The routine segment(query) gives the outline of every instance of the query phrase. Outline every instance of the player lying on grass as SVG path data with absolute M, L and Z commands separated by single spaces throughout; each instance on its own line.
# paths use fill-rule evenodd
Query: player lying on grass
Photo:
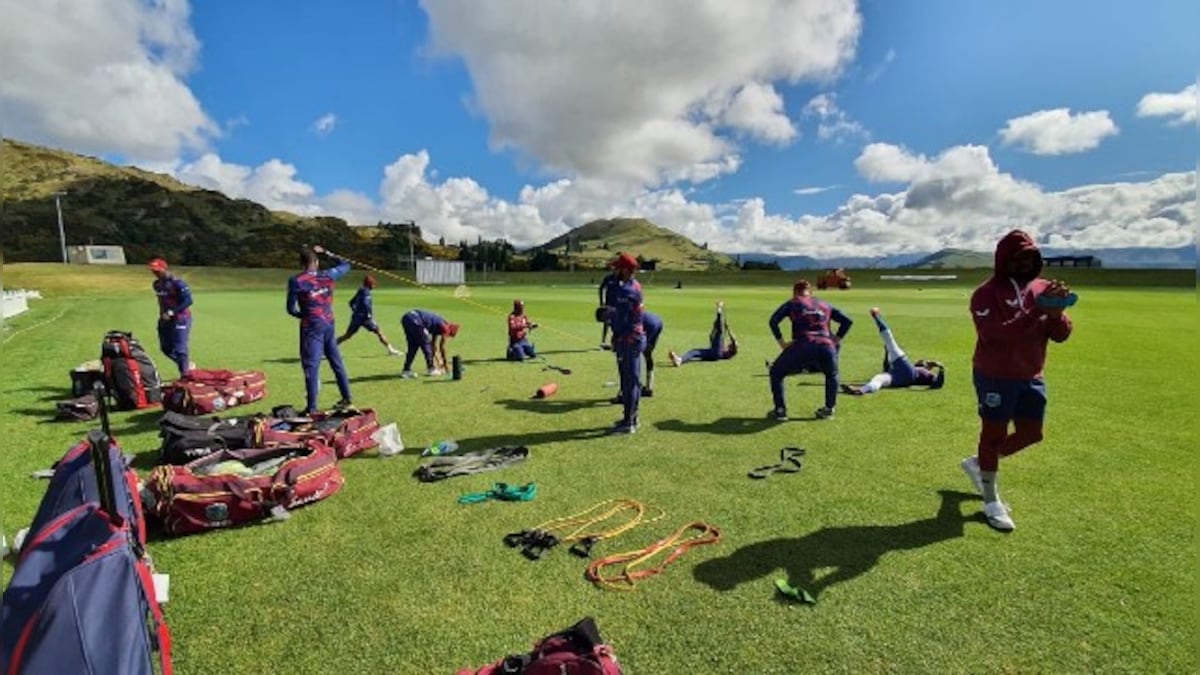
M 692 349 L 680 356 L 673 351 L 669 352 L 672 363 L 677 367 L 689 362 L 698 360 L 705 361 L 715 361 L 733 358 L 737 353 L 738 349 L 736 337 L 729 328 L 725 319 L 723 302 L 716 302 L 716 315 L 710 333 L 710 340 L 709 347 Z M 730 342 L 727 348 L 724 344 L 725 334 L 729 334 Z
M 860 386 L 842 385 L 842 392 L 858 396 L 874 393 L 884 388 L 903 388 L 913 386 L 926 386 L 932 389 L 939 389 L 944 385 L 945 375 L 944 365 L 939 362 L 922 360 L 913 363 L 897 343 L 892 332 L 882 317 L 878 307 L 869 310 L 878 327 L 885 349 L 883 365 L 883 372 L 875 375 L 866 383 Z

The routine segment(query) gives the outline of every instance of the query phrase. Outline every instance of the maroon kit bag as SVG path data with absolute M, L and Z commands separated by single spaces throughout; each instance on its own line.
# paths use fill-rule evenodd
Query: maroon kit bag
M 152 471 L 146 481 L 148 495 L 146 508 L 161 521 L 167 533 L 175 535 L 188 534 L 264 520 L 273 516 L 276 507 L 290 510 L 324 499 L 338 492 L 345 483 L 331 448 L 319 439 L 310 439 L 303 444 L 239 450 L 221 450 L 196 460 L 184 466 L 160 465 Z
M 603 642 L 593 619 L 588 617 L 568 629 L 548 636 L 537 642 L 531 653 L 509 656 L 497 662 L 475 670 L 469 669 L 459 670 L 455 675 L 624 675 L 611 647 Z
M 339 459 L 349 457 L 376 446 L 377 442 L 371 437 L 380 427 L 376 410 L 353 408 L 316 413 L 308 416 L 299 416 L 289 405 L 273 409 L 271 416 L 257 421 L 261 428 L 257 435 L 263 445 L 268 447 L 275 444 L 303 442 L 307 438 L 317 437 L 323 439 L 334 451 Z
M 266 376 L 263 372 L 245 370 L 239 371 L 194 369 L 163 388 L 162 404 L 165 409 L 188 415 L 207 415 L 263 399 L 267 395 Z

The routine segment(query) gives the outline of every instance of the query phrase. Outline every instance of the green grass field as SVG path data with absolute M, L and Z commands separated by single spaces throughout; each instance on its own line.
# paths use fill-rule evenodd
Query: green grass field
M 1160 276 L 1070 271 L 1081 296 L 1071 340 L 1051 347 L 1047 374 L 1050 402 L 1045 441 L 1004 462 L 1001 485 L 1018 527 L 1010 536 L 993 532 L 957 463 L 974 450 L 977 425 L 969 365 L 974 337 L 966 303 L 978 270 L 948 285 L 856 281 L 856 289 L 822 295 L 857 320 L 842 350 L 842 381 L 863 381 L 879 367 L 881 347 L 867 309 L 880 305 L 902 345 L 915 357 L 937 357 L 948 366 L 948 386 L 941 391 L 895 390 L 861 399 L 841 397 L 836 420 L 767 422 L 770 397 L 763 362 L 776 354 L 765 320 L 790 291 L 790 275 L 763 275 L 742 286 L 690 275 L 680 291 L 666 274 L 646 286 L 647 306 L 665 317 L 655 398 L 643 401 L 640 432 L 627 438 L 602 435 L 620 414 L 608 403 L 617 372 L 612 354 L 598 350 L 599 326 L 590 320 L 596 292 L 584 276 L 508 277 L 472 287 L 471 303 L 386 281 L 376 291 L 377 315 L 394 341 L 403 342 L 398 317 L 413 306 L 435 310 L 464 326 L 449 348 L 468 363 L 463 381 L 398 379 L 401 364 L 365 333 L 343 346 L 356 401 L 398 425 L 409 451 L 391 459 L 369 454 L 342 462 L 347 488 L 327 501 L 296 511 L 289 521 L 151 543 L 155 565 L 173 579 L 167 611 L 179 673 L 445 673 L 525 650 L 534 639 L 592 615 L 630 673 L 963 672 L 1196 672 L 1195 350 L 1196 298 L 1191 272 Z M 0 525 L 9 536 L 30 521 L 46 485 L 28 474 L 51 465 L 89 426 L 51 421 L 55 401 L 69 396 L 69 368 L 97 356 L 105 329 L 126 328 L 145 341 L 167 377 L 174 374 L 154 343 L 154 301 L 144 269 L 93 270 L 45 265 L 7 265 L 4 286 L 41 288 L 47 297 L 7 326 L 0 354 Z M 193 359 L 203 367 L 254 368 L 268 372 L 270 397 L 247 412 L 304 401 L 295 324 L 283 311 L 286 271 L 187 270 L 196 296 Z M 501 543 L 503 535 L 616 498 L 639 499 L 666 516 L 597 546 L 600 556 L 640 548 L 693 519 L 719 527 L 721 543 L 695 549 L 631 592 L 600 591 L 583 578 L 586 563 L 559 548 L 534 564 Z M 467 450 L 522 443 L 532 450 L 528 462 L 502 471 L 423 485 L 411 477 L 420 446 L 450 437 Z M 704 346 L 716 299 L 723 299 L 743 349 L 733 361 L 670 368 L 665 351 Z M 526 301 L 546 363 L 504 363 L 504 316 L 514 296 Z M 157 412 L 115 413 L 113 431 L 144 473 L 157 455 Z M 458 505 L 458 496 L 499 482 L 538 484 L 534 502 Z M 803 472 L 754 482 L 745 472 L 775 460 L 784 445 L 808 449 Z M 790 377 L 786 391 L 792 416 L 805 417 L 821 403 L 817 377 Z M 772 583 L 786 576 L 818 597 L 815 607 L 781 604 Z M 354 281 L 341 284 L 335 304 L 343 323 Z M 560 386 L 553 399 L 530 400 L 535 388 L 552 380 Z M 326 367 L 321 401 L 332 405 L 338 395 Z M 547 363 L 573 369 L 571 376 L 544 369 Z

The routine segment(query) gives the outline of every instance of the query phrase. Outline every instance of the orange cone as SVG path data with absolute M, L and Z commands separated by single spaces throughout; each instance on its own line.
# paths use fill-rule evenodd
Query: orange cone
M 557 384 L 552 381 L 541 386 L 534 394 L 533 398 L 540 399 L 548 398 L 557 392 Z

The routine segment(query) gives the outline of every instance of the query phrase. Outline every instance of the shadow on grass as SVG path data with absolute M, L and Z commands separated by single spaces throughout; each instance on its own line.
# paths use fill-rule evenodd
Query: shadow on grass
M 482 450 L 495 447 L 508 446 L 524 446 L 532 448 L 538 445 L 569 441 L 601 438 L 608 435 L 609 426 L 597 428 L 551 430 L 527 433 L 501 434 L 456 439 L 462 452 Z
M 607 407 L 614 405 L 608 400 L 584 399 L 506 399 L 494 401 L 495 405 L 501 405 L 510 410 L 548 414 L 557 414 L 599 407 Z
M 964 517 L 960 509 L 961 502 L 980 500 L 978 495 L 946 490 L 938 491 L 942 502 L 935 516 L 898 525 L 826 527 L 801 537 L 773 539 L 750 544 L 725 557 L 708 560 L 699 564 L 694 571 L 695 579 L 719 591 L 729 591 L 744 583 L 756 581 L 780 569 L 786 569 L 790 585 L 806 590 L 815 598 L 835 584 L 848 581 L 870 571 L 886 553 L 921 548 L 963 536 L 966 521 L 984 521 L 981 511 Z M 818 578 L 815 572 L 828 568 L 834 570 Z
M 788 422 L 811 422 L 816 418 L 794 418 L 787 421 L 779 421 L 765 416 L 761 417 L 744 418 L 740 417 L 723 417 L 710 422 L 702 423 L 692 423 L 677 419 L 660 421 L 655 423 L 655 427 L 663 431 L 668 431 L 686 433 L 701 433 L 731 435 L 738 435 L 758 433 Z
M 297 357 L 280 357 L 276 358 L 265 359 L 262 361 L 269 363 L 292 364 L 299 364 L 301 360 Z
M 129 414 L 121 413 L 110 413 L 110 421 L 115 436 L 141 433 L 151 431 L 157 431 L 165 411 L 160 408 L 153 408 L 135 412 Z
M 37 424 L 43 424 L 76 421 L 74 420 L 60 420 L 56 418 L 56 409 L 53 405 L 42 408 L 10 408 L 9 412 L 38 419 Z

